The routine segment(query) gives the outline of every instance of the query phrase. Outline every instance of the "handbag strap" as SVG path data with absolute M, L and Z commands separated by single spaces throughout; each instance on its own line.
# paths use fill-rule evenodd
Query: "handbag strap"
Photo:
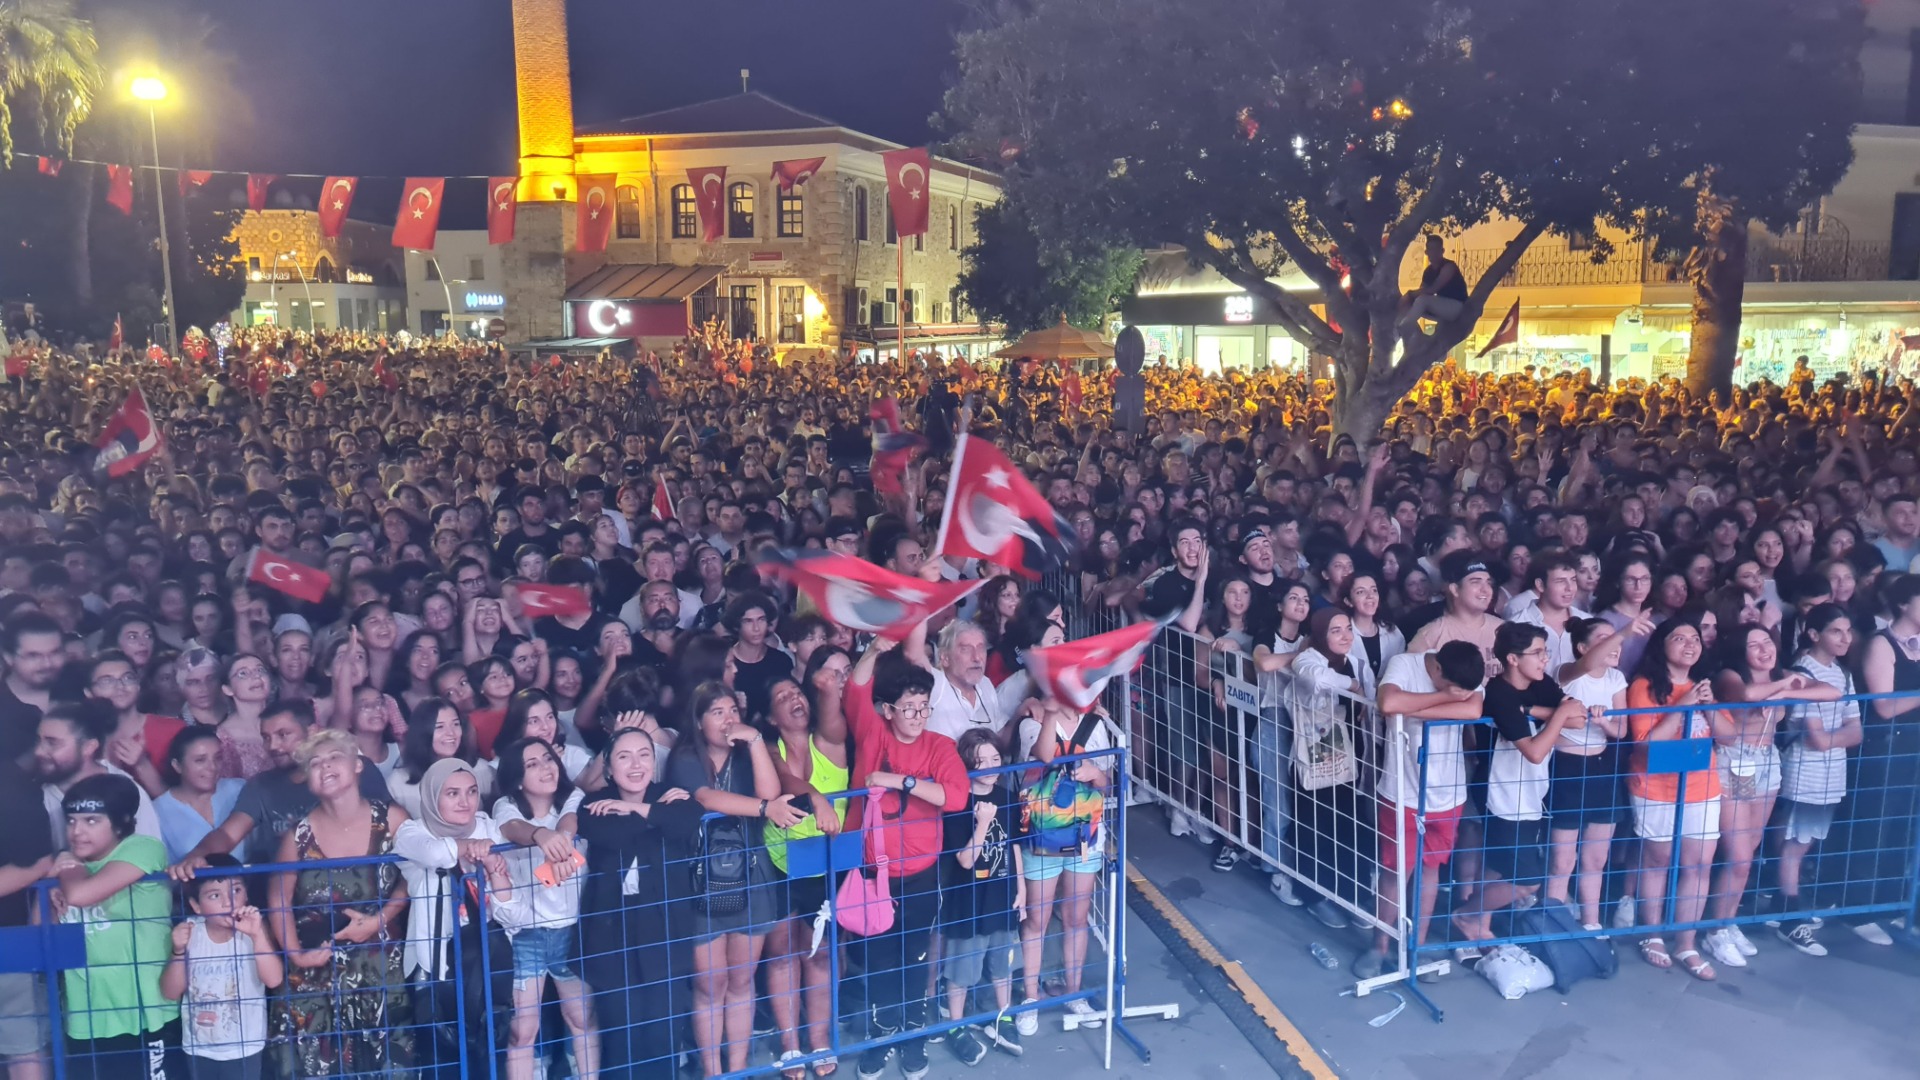
M 884 838 L 879 833 L 883 820 L 883 815 L 879 807 L 885 792 L 885 788 L 873 787 L 868 789 L 863 815 L 863 829 L 875 847 L 876 880 L 884 886 L 889 871 L 889 858 Z

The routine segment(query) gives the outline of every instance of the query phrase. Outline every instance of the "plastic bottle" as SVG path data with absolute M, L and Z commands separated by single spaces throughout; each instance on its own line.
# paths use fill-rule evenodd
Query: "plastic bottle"
M 1331 970 L 1337 970 L 1340 965 L 1338 959 L 1324 946 L 1316 941 L 1309 945 L 1309 952 L 1320 964 L 1324 968 Z

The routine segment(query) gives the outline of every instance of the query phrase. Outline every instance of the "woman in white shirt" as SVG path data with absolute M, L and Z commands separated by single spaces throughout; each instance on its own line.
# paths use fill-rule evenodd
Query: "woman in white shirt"
M 1307 906 L 1310 914 L 1335 930 L 1348 925 L 1337 900 L 1354 909 L 1371 896 L 1360 876 L 1359 851 L 1376 849 L 1371 837 L 1362 841 L 1358 782 L 1365 745 L 1378 735 L 1362 728 L 1373 712 L 1355 707 L 1375 700 L 1375 676 L 1356 640 L 1350 615 L 1332 607 L 1314 613 L 1308 623 L 1308 646 L 1291 659 L 1293 682 L 1287 694 L 1293 722 L 1294 817 L 1302 827 L 1295 831 L 1296 872 L 1323 896 Z
M 1582 727 L 1563 726 L 1549 761 L 1551 779 L 1547 800 L 1550 845 L 1546 897 L 1571 904 L 1570 884 L 1578 867 L 1577 890 L 1579 915 L 1586 929 L 1600 929 L 1599 912 L 1609 851 L 1621 806 L 1622 759 L 1618 742 L 1626 733 L 1626 717 L 1614 714 L 1625 708 L 1628 681 L 1618 668 L 1624 646 L 1639 628 L 1618 631 L 1604 618 L 1571 619 L 1566 629 L 1575 659 L 1553 674 L 1565 694 L 1588 708 L 1588 723 Z M 1644 629 L 1651 632 L 1650 619 Z
M 443 698 L 431 697 L 420 702 L 412 711 L 400 747 L 399 763 L 387 777 L 390 796 L 413 817 L 420 817 L 420 787 L 429 769 L 438 761 L 452 759 L 467 765 L 477 781 L 482 805 L 490 804 L 494 790 L 494 768 L 489 762 L 478 761 L 474 735 L 470 725 L 455 707 Z
M 494 745 L 498 748 L 526 739 L 538 739 L 552 744 L 560 755 L 559 759 L 570 782 L 577 781 L 592 761 L 592 755 L 583 747 L 563 742 L 559 728 L 558 713 L 550 695 L 544 690 L 530 688 L 516 691 L 509 700 L 504 718 Z M 496 759 L 492 766 L 496 774 L 503 772 L 500 760 Z
M 1799 896 L 1802 865 L 1813 844 L 1827 839 L 1838 805 L 1847 795 L 1847 750 L 1858 747 L 1863 737 L 1860 704 L 1850 699 L 1796 704 L 1790 709 L 1786 729 L 1790 740 L 1781 756 L 1782 782 L 1779 797 L 1784 806 L 1785 827 L 1780 833 L 1778 866 L 1779 910 L 1790 913 L 1806 911 Z M 1792 668 L 1847 698 L 1859 693 L 1853 677 L 1843 665 L 1853 645 L 1854 632 L 1850 617 L 1838 603 L 1814 606 L 1801 621 L 1804 649 Z M 1815 956 L 1826 955 L 1827 949 L 1817 941 L 1811 920 L 1783 917 L 1777 933 L 1801 952 Z

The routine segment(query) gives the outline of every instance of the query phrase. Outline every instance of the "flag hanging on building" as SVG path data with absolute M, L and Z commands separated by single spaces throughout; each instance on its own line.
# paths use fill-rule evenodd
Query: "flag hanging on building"
M 873 432 L 870 476 L 875 492 L 882 495 L 902 493 L 902 477 L 914 454 L 927 444 L 922 436 L 906 430 L 901 420 L 897 397 L 889 396 L 874 402 L 870 411 Z
M 1066 561 L 1073 552 L 1074 530 L 993 443 L 963 433 L 958 441 L 936 547 L 937 554 L 987 560 L 1009 568 L 1032 580 Z
M 1483 349 L 1476 355 L 1476 359 L 1484 357 L 1495 348 L 1505 345 L 1518 343 L 1519 337 L 1520 301 L 1516 298 L 1513 305 Z
M 514 239 L 517 214 L 517 177 L 490 177 L 488 186 L 489 198 L 487 221 L 489 243 L 495 245 L 509 243 Z
M 615 176 L 611 174 L 595 175 L 582 175 L 577 178 L 578 188 L 576 250 L 583 252 L 605 252 L 615 221 Z
M 332 582 L 330 575 L 323 570 L 271 554 L 263 546 L 255 549 L 248 566 L 248 580 L 260 584 L 297 599 L 316 604 L 325 600 Z
M 163 447 L 163 437 L 138 387 L 130 390 L 125 402 L 112 416 L 94 444 L 99 451 L 95 459 L 95 470 L 105 470 L 108 477 L 118 477 L 134 471 Z
M 434 248 L 445 182 L 444 177 L 410 177 L 405 180 L 403 197 L 393 235 L 393 247 L 429 250 Z
M 330 176 L 326 178 L 317 209 L 322 235 L 330 239 L 339 237 L 357 188 L 357 177 Z
M 930 157 L 928 149 L 922 147 L 887 152 L 882 155 L 887 175 L 889 204 L 895 219 L 895 232 L 902 237 L 927 233 L 929 217 L 929 179 Z
M 117 209 L 124 215 L 131 215 L 133 200 L 133 180 L 131 167 L 124 165 L 107 165 L 108 182 L 107 203 Z
M 721 239 L 725 231 L 725 166 L 704 168 L 689 168 L 688 173 L 689 181 L 694 189 L 703 242 L 712 243 Z
M 789 580 L 798 590 L 808 596 L 822 615 L 839 626 L 900 640 L 928 618 L 965 598 L 984 583 L 980 580 L 931 582 L 896 573 L 859 558 L 828 552 L 807 550 L 771 556 L 761 563 L 763 569 Z
M 268 190 L 280 177 L 276 174 L 267 174 L 249 173 L 247 177 L 247 201 L 249 209 L 256 212 L 266 209 Z
M 211 170 L 196 170 L 184 169 L 177 172 L 177 181 L 180 194 L 183 198 L 193 189 L 203 186 L 211 179 L 214 174 Z
M 64 163 L 63 160 L 42 155 L 38 157 L 38 170 L 40 174 L 57 177 L 60 173 Z
M 1058 645 L 1025 650 L 1020 657 L 1036 683 L 1046 688 L 1054 700 L 1083 712 L 1095 705 L 1111 678 L 1138 670 L 1148 646 L 1164 624 L 1152 619 L 1113 631 Z
M 824 156 L 808 159 L 774 161 L 772 176 L 782 191 L 790 192 L 802 186 L 823 167 L 826 160 Z

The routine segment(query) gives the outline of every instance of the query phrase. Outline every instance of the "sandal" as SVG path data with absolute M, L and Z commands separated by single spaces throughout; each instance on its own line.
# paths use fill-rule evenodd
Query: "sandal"
M 808 1069 L 806 1065 L 787 1066 L 788 1062 L 805 1058 L 805 1054 L 798 1050 L 791 1050 L 781 1053 L 778 1063 L 782 1077 L 786 1080 L 806 1080 Z
M 1638 944 L 1643 957 L 1650 965 L 1662 970 L 1666 970 L 1672 967 L 1673 959 L 1667 950 L 1666 944 L 1662 938 L 1655 936 L 1642 939 Z
M 813 1073 L 818 1080 L 825 1080 L 829 1077 L 833 1076 L 837 1069 L 837 1058 L 829 1053 L 829 1048 L 824 1047 L 815 1049 L 812 1053 L 829 1055 L 817 1061 L 812 1065 Z
M 1717 980 L 1717 975 L 1711 963 L 1704 958 L 1695 950 L 1690 949 L 1678 953 L 1675 957 L 1690 975 L 1702 981 L 1713 982 Z

